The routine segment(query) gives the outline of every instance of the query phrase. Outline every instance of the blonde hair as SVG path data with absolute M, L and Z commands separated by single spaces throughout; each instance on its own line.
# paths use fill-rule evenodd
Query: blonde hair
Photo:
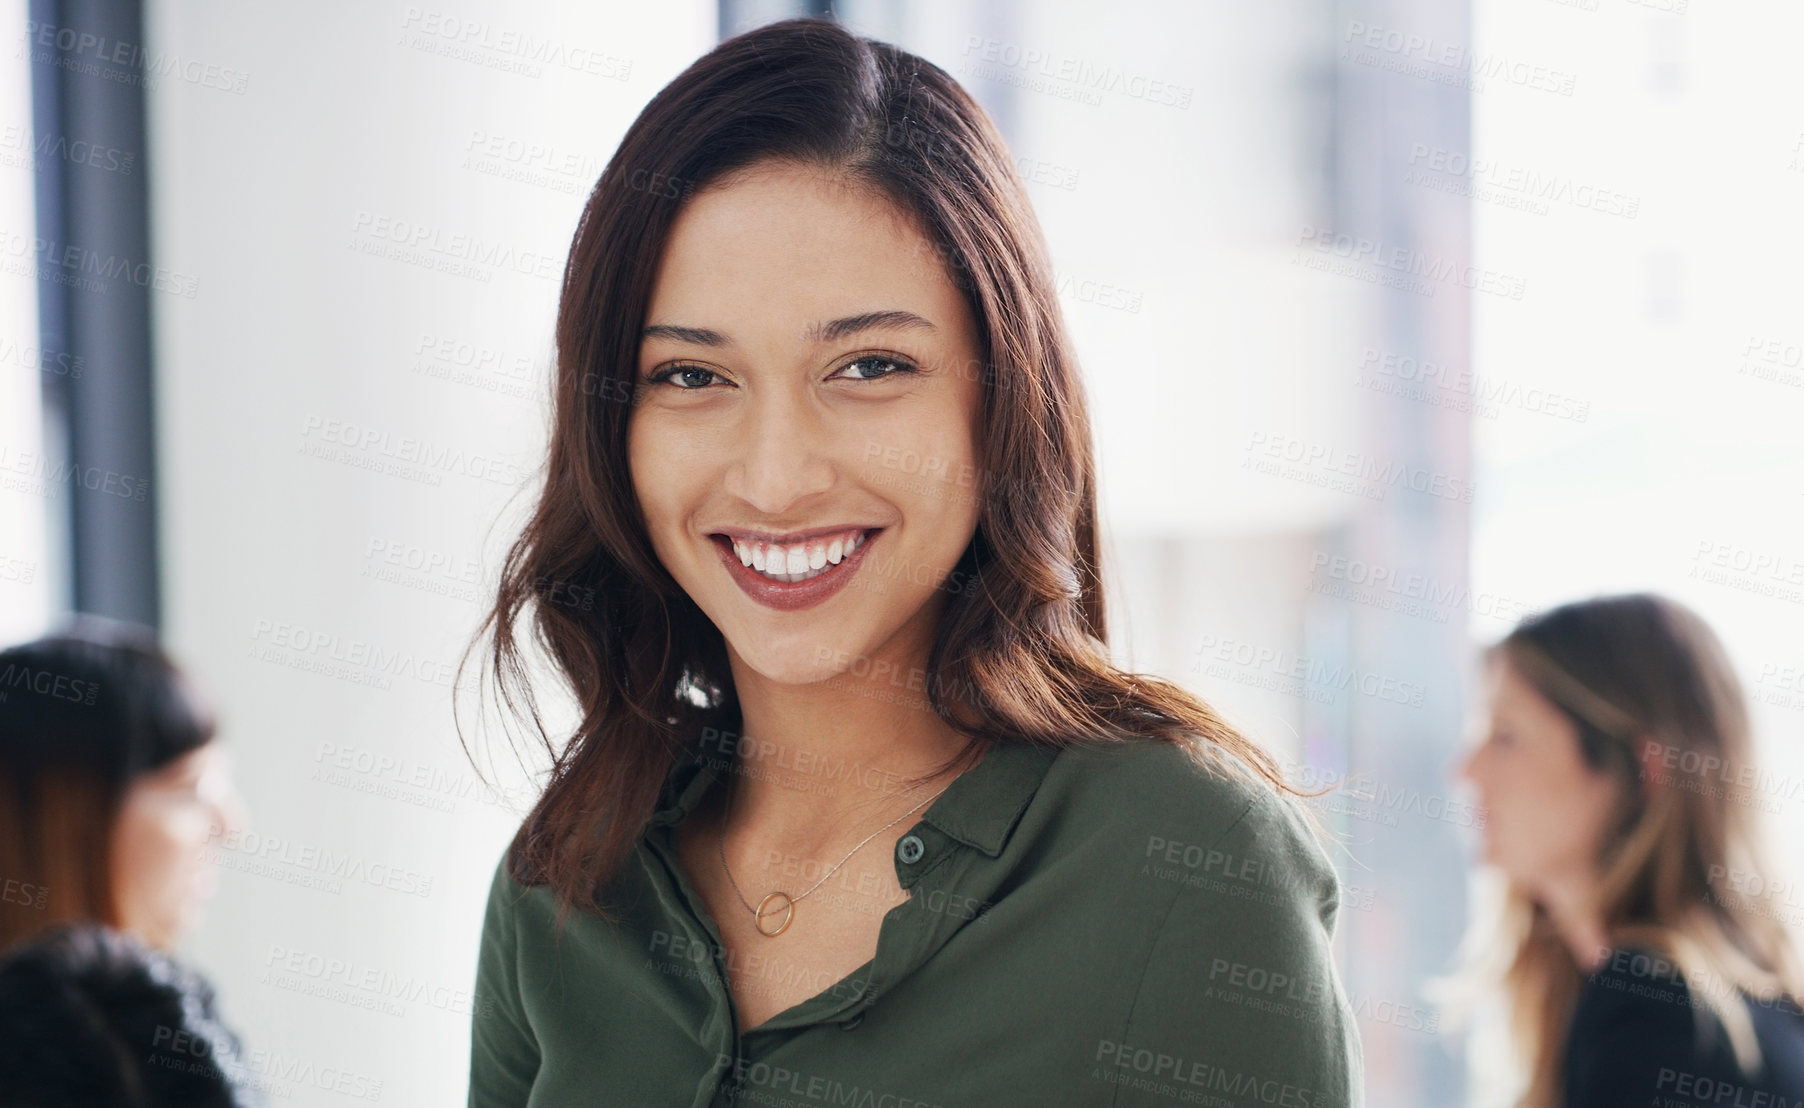
M 1804 967 L 1781 919 L 1736 875 L 1766 873 L 1757 812 L 1761 807 L 1745 696 L 1721 643 L 1709 626 L 1689 608 L 1655 594 L 1637 593 L 1575 602 L 1536 614 L 1485 652 L 1487 662 L 1505 662 L 1575 724 L 1586 764 L 1618 779 L 1621 800 L 1599 852 L 1595 906 L 1612 947 L 1643 947 L 1669 960 L 1691 991 L 1700 1036 L 1710 1033 L 1709 1015 L 1719 1020 L 1744 1071 L 1757 1073 L 1763 1064 L 1744 996 L 1763 1003 L 1804 1000 Z M 1564 1040 L 1586 976 L 1542 905 L 1507 877 L 1494 918 L 1477 920 L 1462 945 L 1459 970 L 1436 986 L 1456 1026 L 1483 995 L 1502 993 L 1515 1072 L 1527 1077 L 1517 1108 L 1556 1108 L 1564 1065 Z

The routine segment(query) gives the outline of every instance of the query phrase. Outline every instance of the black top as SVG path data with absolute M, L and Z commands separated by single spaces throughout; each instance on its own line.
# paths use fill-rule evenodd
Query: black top
M 0 1105 L 4 1108 L 247 1108 L 265 1105 L 271 1084 L 261 1052 L 247 1056 L 237 1035 L 221 1021 L 212 984 L 197 971 L 127 932 L 90 921 L 64 921 L 6 949 L 0 961 Z
M 1617 950 L 1588 980 L 1579 996 L 1566 1044 L 1563 1108 L 1682 1108 L 1728 1106 L 1739 1108 L 1804 1108 L 1804 1013 L 1787 1000 L 1764 1002 L 1742 997 L 1756 1033 L 1763 1064 L 1760 1073 L 1744 1073 L 1738 1065 L 1725 1030 L 1666 957 L 1642 949 Z

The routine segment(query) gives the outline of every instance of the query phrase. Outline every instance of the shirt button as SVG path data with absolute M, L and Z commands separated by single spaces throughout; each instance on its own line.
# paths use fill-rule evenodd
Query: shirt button
M 903 863 L 912 864 L 920 860 L 925 852 L 924 843 L 918 836 L 911 834 L 900 839 L 898 846 L 898 856 Z

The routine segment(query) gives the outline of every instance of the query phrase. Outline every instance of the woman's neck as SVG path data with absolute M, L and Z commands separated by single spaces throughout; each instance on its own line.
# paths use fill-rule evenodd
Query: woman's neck
M 772 682 L 755 673 L 734 676 L 741 715 L 740 734 L 722 737 L 718 753 L 734 767 L 722 775 L 730 788 L 732 832 L 803 854 L 839 843 L 855 830 L 865 834 L 940 791 L 966 767 L 955 766 L 924 784 L 912 780 L 938 769 L 965 748 L 967 739 L 942 720 L 928 702 L 923 681 L 908 681 L 903 670 L 891 681 L 887 670 L 875 678 L 844 675 L 805 686 Z
M 1538 897 L 1556 930 L 1568 948 L 1580 969 L 1588 974 L 1607 960 L 1610 945 L 1608 933 L 1596 908 L 1592 895 L 1596 887 L 1596 875 L 1575 875 L 1564 878 L 1551 878 L 1543 881 Z

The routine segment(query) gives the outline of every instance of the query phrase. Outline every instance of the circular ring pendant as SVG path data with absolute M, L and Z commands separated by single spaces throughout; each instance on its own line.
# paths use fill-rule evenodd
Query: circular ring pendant
M 755 917 L 755 925 L 759 932 L 766 936 L 775 936 L 782 933 L 788 926 L 793 915 L 794 901 L 789 895 L 780 891 L 773 891 L 760 901 Z M 783 916 L 781 924 L 774 930 L 765 930 L 764 918 L 767 914 L 766 907 L 773 898 L 782 898 Z

